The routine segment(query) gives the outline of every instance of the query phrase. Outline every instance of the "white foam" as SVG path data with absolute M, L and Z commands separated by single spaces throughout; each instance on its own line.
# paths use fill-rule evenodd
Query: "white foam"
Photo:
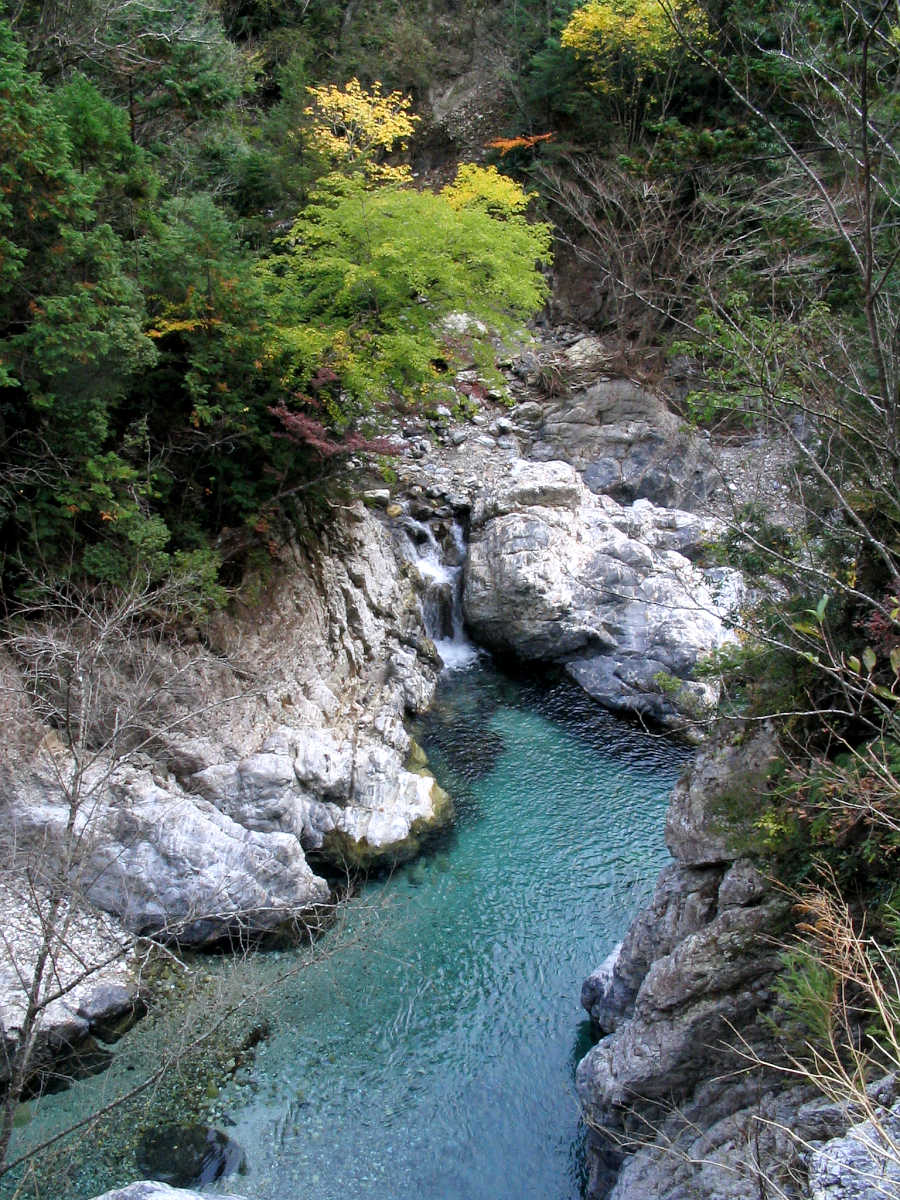
M 440 639 L 434 643 L 443 665 L 444 669 L 450 671 L 462 669 L 472 664 L 479 657 L 480 651 L 474 644 L 464 638 L 458 639 L 454 637 L 454 639 Z

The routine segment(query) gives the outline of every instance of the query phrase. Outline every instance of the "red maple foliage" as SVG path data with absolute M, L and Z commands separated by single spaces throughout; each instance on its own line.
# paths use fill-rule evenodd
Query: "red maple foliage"
M 356 431 L 350 431 L 337 437 L 319 421 L 307 413 L 290 411 L 282 401 L 276 406 L 270 406 L 269 411 L 282 425 L 284 431 L 276 435 L 314 452 L 324 459 L 356 453 L 367 453 L 381 455 L 396 455 L 402 448 L 401 444 L 384 437 L 369 438 Z

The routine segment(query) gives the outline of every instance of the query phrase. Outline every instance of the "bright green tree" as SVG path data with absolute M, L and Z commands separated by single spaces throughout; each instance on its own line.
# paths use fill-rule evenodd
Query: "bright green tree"
M 454 356 L 454 342 L 463 336 L 469 353 L 491 356 L 490 331 L 503 331 L 537 311 L 546 296 L 546 285 L 536 266 L 550 255 L 550 232 L 545 224 L 529 223 L 522 211 L 527 201 L 520 188 L 494 171 L 469 167 L 460 182 L 436 194 L 392 185 L 371 189 L 362 177 L 330 177 L 291 230 L 287 253 L 264 264 L 264 281 L 277 329 L 271 352 L 286 391 L 307 393 L 310 380 L 328 372 L 333 384 L 318 401 L 330 403 L 332 421 L 340 428 L 378 401 L 424 401 Z M 446 318 L 457 311 L 469 317 L 464 335 L 447 328 Z

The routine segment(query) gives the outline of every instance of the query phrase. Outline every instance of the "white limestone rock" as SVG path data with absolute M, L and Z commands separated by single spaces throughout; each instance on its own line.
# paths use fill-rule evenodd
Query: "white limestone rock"
M 701 571 L 680 550 L 693 549 L 711 533 L 709 525 L 688 513 L 657 508 L 643 500 L 626 509 L 608 497 L 594 497 L 583 485 L 573 467 L 561 462 L 539 463 L 516 460 L 507 474 L 486 487 L 473 506 L 470 549 L 465 574 L 464 606 L 466 618 L 477 638 L 495 650 L 527 660 L 565 662 L 573 679 L 609 708 L 641 713 L 670 725 L 708 712 L 716 698 L 711 686 L 690 679 L 698 659 L 730 639 L 726 608 Z
M 3 914 L 3 936 L 0 942 L 0 1086 L 8 1080 L 9 1056 L 18 1045 L 28 1001 L 28 993 L 40 953 L 49 951 L 53 968 L 46 985 L 59 995 L 40 1011 L 32 1056 L 33 1069 L 51 1063 L 56 1056 L 76 1048 L 79 1042 L 109 1019 L 133 1009 L 138 993 L 134 981 L 133 939 L 116 920 L 67 899 L 60 903 L 54 920 L 47 924 L 51 901 L 48 889 L 33 877 L 30 882 L 8 874 L 0 882 L 0 910 Z
M 239 761 L 208 768 L 191 779 L 190 786 L 235 820 L 252 830 L 290 832 L 308 849 L 331 851 L 336 858 L 367 861 L 404 857 L 419 834 L 446 821 L 450 814 L 446 796 L 429 773 L 417 774 L 404 769 L 402 753 L 395 746 L 364 734 L 340 741 L 332 730 L 282 728 L 272 733 L 260 753 Z M 400 743 L 405 754 L 409 739 L 406 734 Z
M 250 934 L 276 930 L 312 906 L 329 900 L 329 886 L 309 868 L 298 839 L 285 832 L 252 832 L 197 795 L 189 795 L 174 781 L 163 786 L 148 769 L 123 765 L 108 774 L 102 763 L 87 774 L 74 826 L 75 844 L 66 835 L 71 795 L 59 785 L 67 762 L 66 751 L 56 750 L 56 772 L 38 759 L 29 775 L 12 777 L 3 795 L 2 816 L 5 829 L 15 837 L 16 862 L 36 861 L 48 878 L 57 871 L 66 890 L 81 895 L 89 906 L 113 915 L 131 932 L 172 937 L 186 944 L 204 944 L 236 928 Z
M 155 1181 L 138 1181 L 121 1188 L 113 1189 L 94 1199 L 97 1200 L 208 1200 L 208 1195 L 205 1197 L 194 1191 L 174 1188 L 164 1183 Z M 227 1195 L 217 1193 L 218 1200 L 242 1200 L 242 1198 L 231 1194 Z

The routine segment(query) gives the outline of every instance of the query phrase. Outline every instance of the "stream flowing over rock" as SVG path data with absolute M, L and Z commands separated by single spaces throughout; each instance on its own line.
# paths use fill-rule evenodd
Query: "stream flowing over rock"
M 607 496 L 594 496 L 583 484 L 574 468 L 562 462 L 535 463 L 517 460 L 477 496 L 472 509 L 469 555 L 465 570 L 465 618 L 478 640 L 496 651 L 529 661 L 565 663 L 568 673 L 590 694 L 612 710 L 635 712 L 669 725 L 710 710 L 715 691 L 691 678 L 698 659 L 730 638 L 725 621 L 739 591 L 738 573 L 697 568 L 690 559 L 715 532 L 715 525 L 680 510 L 659 509 L 644 499 L 626 508 Z

